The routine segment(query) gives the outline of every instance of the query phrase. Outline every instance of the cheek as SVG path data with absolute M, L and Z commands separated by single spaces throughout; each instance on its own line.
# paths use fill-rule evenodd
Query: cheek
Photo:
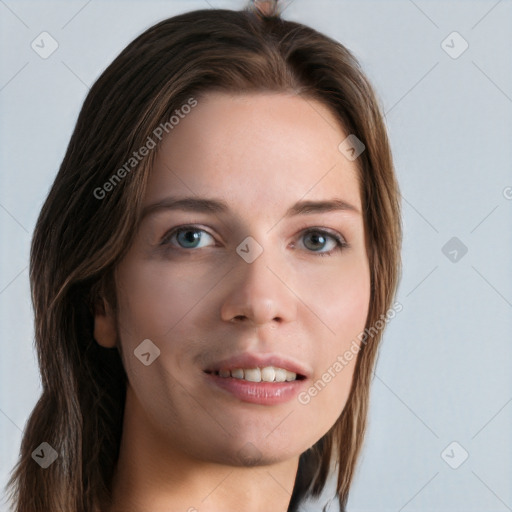
M 305 302 L 314 305 L 313 310 L 321 320 L 321 324 L 316 317 L 310 320 L 318 326 L 322 324 L 324 328 L 318 328 L 318 335 L 315 339 L 315 373 L 310 386 L 298 400 L 309 411 L 305 418 L 316 418 L 321 426 L 332 425 L 342 412 L 349 395 L 358 352 L 358 335 L 364 330 L 368 313 L 370 297 L 370 280 L 369 267 L 366 259 L 362 258 L 347 259 L 344 264 L 331 273 L 317 276 L 316 286 L 304 290 Z M 311 428 L 315 430 L 315 422 L 311 421 Z
M 127 260 L 119 266 L 118 278 L 120 285 L 118 318 L 121 331 L 126 333 L 132 338 L 142 339 L 149 338 L 159 339 L 174 331 L 178 330 L 187 323 L 187 317 L 201 307 L 201 303 L 215 283 L 215 274 L 211 272 L 187 275 L 182 272 L 178 272 L 176 266 L 164 263 L 158 264 L 140 262 L 136 265 Z
M 184 355 L 196 346 L 191 337 L 191 328 L 201 309 L 207 301 L 207 293 L 213 286 L 215 273 L 187 275 L 167 263 L 157 264 L 153 261 L 146 263 L 140 257 L 137 261 L 127 258 L 119 265 L 116 277 L 118 285 L 118 320 L 123 352 L 123 363 L 131 384 L 139 399 L 156 424 L 164 420 L 175 428 L 179 428 L 180 412 L 189 411 L 185 414 L 200 416 L 204 411 L 183 387 L 183 375 L 178 377 L 182 359 L 188 360 Z M 145 339 L 151 340 L 160 350 L 159 355 L 149 366 L 145 366 L 133 353 Z M 193 393 L 193 386 L 188 382 L 187 389 Z
M 323 326 L 322 332 L 327 334 L 323 337 L 330 340 L 329 346 L 335 349 L 342 349 L 350 339 L 364 329 L 369 307 L 370 293 L 370 276 L 368 263 L 365 257 L 355 257 L 347 258 L 338 265 L 327 271 L 318 272 L 310 276 L 304 276 L 302 294 L 305 303 L 308 304 L 322 322 Z M 329 353 L 329 348 L 325 347 L 324 353 Z

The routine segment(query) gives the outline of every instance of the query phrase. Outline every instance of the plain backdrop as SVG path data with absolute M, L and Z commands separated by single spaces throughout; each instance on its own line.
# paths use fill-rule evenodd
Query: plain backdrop
M 289 0 L 282 17 L 308 24 L 343 43 L 356 55 L 376 89 L 384 109 L 402 194 L 404 231 L 403 273 L 397 297 L 404 308 L 387 327 L 373 382 L 368 434 L 348 504 L 348 512 L 512 511 L 512 343 L 512 1 L 391 1 Z M 9 472 L 16 462 L 23 428 L 41 390 L 33 343 L 33 324 L 28 277 L 29 244 L 37 216 L 65 152 L 77 115 L 91 84 L 129 42 L 154 23 L 184 11 L 213 7 L 240 9 L 246 1 L 197 0 L 133 1 L 0 1 L 1 68 L 0 73 L 0 259 L 0 485 L 4 486 Z M 44 60 L 30 45 L 44 31 L 59 44 L 54 53 Z

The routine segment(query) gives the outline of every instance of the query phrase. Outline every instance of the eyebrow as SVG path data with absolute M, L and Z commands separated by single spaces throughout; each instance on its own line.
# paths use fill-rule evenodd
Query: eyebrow
M 222 214 L 229 212 L 229 207 L 226 202 L 216 199 L 189 197 L 177 198 L 169 197 L 147 206 L 143 210 L 141 220 L 162 210 L 181 210 L 193 212 Z M 334 199 L 318 201 L 299 201 L 290 207 L 286 212 L 284 218 L 306 214 L 323 213 L 333 211 L 345 211 L 349 212 L 360 213 L 356 207 L 341 199 L 335 198 Z

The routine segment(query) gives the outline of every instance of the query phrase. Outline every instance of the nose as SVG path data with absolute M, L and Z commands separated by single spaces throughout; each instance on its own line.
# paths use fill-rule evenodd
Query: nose
M 292 277 L 289 267 L 286 273 L 286 263 L 277 257 L 271 257 L 270 251 L 265 250 L 253 263 L 248 263 L 241 258 L 236 262 L 237 268 L 231 273 L 226 294 L 221 307 L 221 317 L 223 321 L 232 322 L 247 323 L 255 326 L 260 325 L 282 323 L 293 321 L 296 316 L 298 299 L 293 291 Z

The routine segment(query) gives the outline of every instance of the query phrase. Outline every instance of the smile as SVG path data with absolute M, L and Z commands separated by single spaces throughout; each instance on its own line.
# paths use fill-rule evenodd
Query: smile
M 304 379 L 304 376 L 295 374 L 297 373 L 278 367 L 269 366 L 261 368 L 251 368 L 245 369 L 241 368 L 227 369 L 222 369 L 218 371 L 207 372 L 224 378 L 228 378 L 230 377 L 251 382 L 287 382 Z

